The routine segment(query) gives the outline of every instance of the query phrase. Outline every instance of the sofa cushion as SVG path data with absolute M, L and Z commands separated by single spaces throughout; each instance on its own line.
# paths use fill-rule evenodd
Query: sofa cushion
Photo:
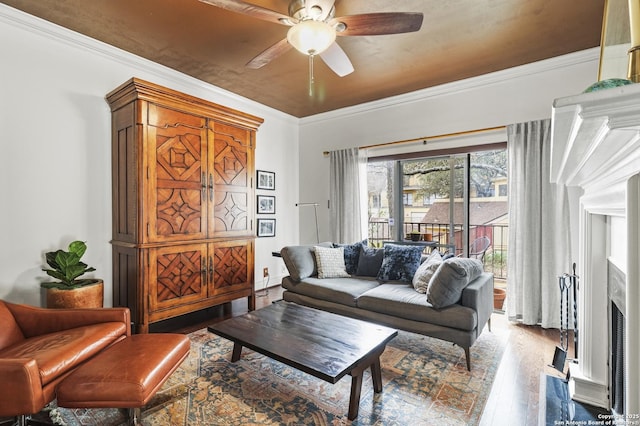
M 323 279 L 309 277 L 299 282 L 295 282 L 285 277 L 282 282 L 282 286 L 285 290 L 317 299 L 333 302 L 349 306 L 355 307 L 357 298 L 367 291 L 380 285 L 375 279 L 363 277 L 359 278 L 345 278 Z
M 357 307 L 366 310 L 411 320 L 448 327 L 469 331 L 474 330 L 477 325 L 477 314 L 473 309 L 459 305 L 454 305 L 441 310 L 434 309 L 427 301 L 423 294 L 417 293 L 411 284 L 382 284 L 361 295 L 357 301 Z
M 344 247 L 344 258 L 346 270 L 348 274 L 352 275 L 356 274 L 358 266 L 358 262 L 361 249 L 362 246 L 367 246 L 369 240 L 365 239 L 365 240 L 352 244 L 338 244 L 334 243 L 333 247 Z
M 113 343 L 126 333 L 126 325 L 121 322 L 107 322 L 79 327 L 29 338 L 0 351 L 0 358 L 20 358 L 35 359 L 39 369 L 42 384 L 44 385 L 76 367 Z
M 361 246 L 356 275 L 360 276 L 377 277 L 379 271 L 383 260 L 384 253 L 383 249 L 372 248 L 363 246 Z
M 281 251 L 281 255 L 289 274 L 294 280 L 299 281 L 307 277 L 312 276 L 317 274 L 317 268 L 313 251 L 314 246 L 310 245 L 285 246 Z M 318 243 L 316 246 L 328 247 L 332 247 L 332 243 Z
M 472 281 L 483 273 L 483 265 L 480 260 L 469 258 L 454 257 L 444 261 L 439 267 L 431 279 L 427 291 L 427 300 L 434 307 L 438 309 L 458 303 L 461 297 L 463 289 Z
M 389 244 L 385 244 L 384 249 L 383 260 L 377 276 L 378 280 L 385 282 L 388 281 L 394 281 L 411 282 L 416 271 L 420 265 L 420 261 L 423 249 L 422 246 L 405 245 Z
M 314 246 L 314 252 L 317 266 L 318 276 L 319 279 L 331 278 L 350 277 L 346 270 L 344 258 L 344 247 L 330 248 L 318 246 Z
M 441 254 L 438 250 L 433 250 L 427 258 L 418 268 L 413 276 L 412 283 L 415 290 L 420 293 L 426 293 L 430 280 L 443 261 Z

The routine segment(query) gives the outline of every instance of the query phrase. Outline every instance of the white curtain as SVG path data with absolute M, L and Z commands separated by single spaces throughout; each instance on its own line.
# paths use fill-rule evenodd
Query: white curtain
M 507 129 L 508 137 L 508 164 L 509 234 L 507 282 L 507 314 L 510 320 L 530 325 L 538 324 L 546 328 L 558 328 L 560 324 L 560 291 L 558 283 L 558 276 L 571 271 L 569 212 L 566 189 L 550 182 L 551 124 L 548 119 L 509 125 Z
M 365 172 L 366 158 L 359 148 L 349 148 L 330 152 L 330 223 L 332 242 L 350 244 L 362 240 L 366 234 L 366 223 L 363 219 L 367 209 L 363 207 L 363 189 L 366 178 Z

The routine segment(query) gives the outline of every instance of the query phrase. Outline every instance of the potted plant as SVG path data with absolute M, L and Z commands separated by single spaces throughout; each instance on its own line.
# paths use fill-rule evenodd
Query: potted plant
M 497 310 L 503 310 L 504 300 L 505 302 L 506 296 L 506 290 L 503 288 L 499 288 L 495 287 L 493 292 L 494 294 L 494 309 Z
M 420 241 L 422 234 L 418 231 L 416 230 L 412 230 L 409 234 L 411 241 Z
M 50 267 L 41 269 L 49 276 L 59 281 L 41 283 L 41 287 L 46 289 L 47 308 L 98 308 L 103 306 L 103 281 L 99 279 L 81 277 L 86 273 L 95 271 L 95 268 L 89 266 L 80 260 L 88 248 L 84 241 L 72 241 L 68 247 L 68 251 L 60 249 L 45 254 L 46 263 Z

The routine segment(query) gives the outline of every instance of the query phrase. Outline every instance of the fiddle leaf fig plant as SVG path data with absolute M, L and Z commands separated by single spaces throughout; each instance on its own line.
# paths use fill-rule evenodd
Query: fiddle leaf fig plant
M 40 283 L 43 288 L 73 289 L 96 283 L 100 280 L 88 278 L 79 278 L 84 274 L 90 272 L 95 271 L 95 268 L 89 266 L 80 260 L 88 248 L 84 241 L 72 241 L 68 247 L 68 251 L 60 250 L 45 253 L 46 262 L 50 268 L 42 268 L 49 276 L 59 281 Z

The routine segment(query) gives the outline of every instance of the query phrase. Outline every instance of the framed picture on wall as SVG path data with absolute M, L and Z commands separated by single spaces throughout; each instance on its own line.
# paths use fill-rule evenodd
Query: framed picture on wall
M 257 195 L 257 214 L 275 214 L 275 196 L 261 195 Z
M 276 219 L 257 218 L 257 237 L 274 237 L 275 233 Z
M 257 189 L 275 190 L 275 173 L 261 170 L 257 170 Z

